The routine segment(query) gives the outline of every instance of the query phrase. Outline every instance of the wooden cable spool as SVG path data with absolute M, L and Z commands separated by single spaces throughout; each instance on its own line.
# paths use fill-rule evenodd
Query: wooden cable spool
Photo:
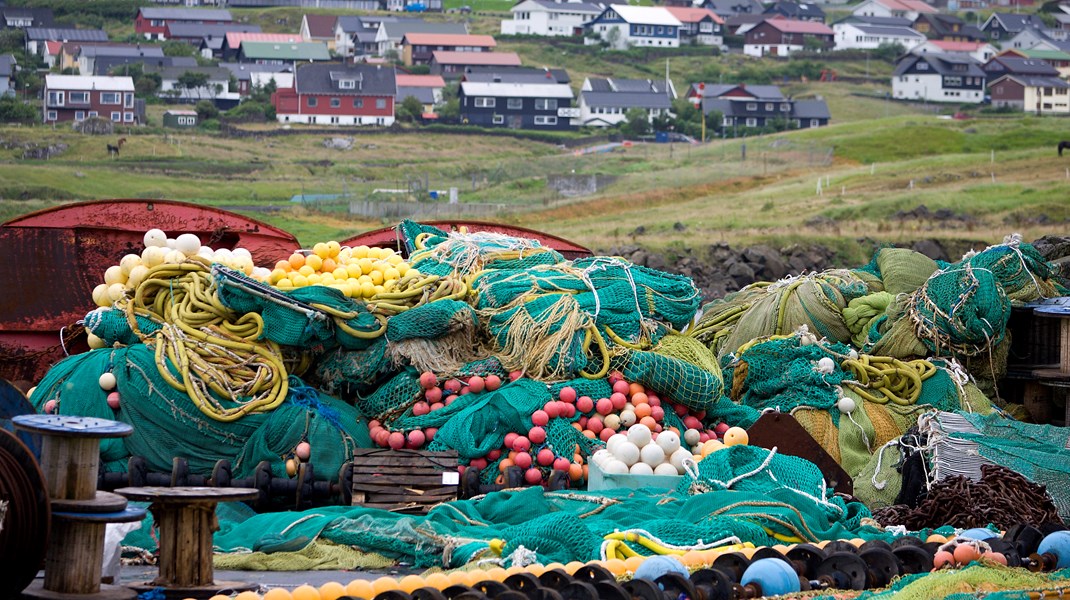
M 49 533 L 50 507 L 43 475 L 30 450 L 13 434 L 0 428 L 0 498 L 9 502 L 0 527 L 0 563 L 7 575 L 0 579 L 0 597 L 7 598 L 17 597 L 34 579 L 44 560 Z

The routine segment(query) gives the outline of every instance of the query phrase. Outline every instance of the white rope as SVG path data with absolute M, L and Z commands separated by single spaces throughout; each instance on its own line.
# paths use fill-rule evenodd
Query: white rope
M 712 482 L 717 484 L 727 490 L 740 481 L 750 477 L 766 469 L 777 452 L 777 448 L 775 445 L 770 451 L 768 456 L 766 458 L 758 467 L 751 471 L 737 476 L 733 478 L 726 483 L 715 479 L 711 480 Z
M 850 421 L 860 430 L 862 437 L 864 443 L 867 450 L 870 450 L 870 442 L 867 434 L 863 427 L 854 419 L 853 415 L 853 411 L 846 413 Z M 857 406 L 856 409 L 861 407 L 862 406 Z
M 876 490 L 884 490 L 887 484 L 887 480 L 877 482 L 877 476 L 882 467 L 883 454 L 885 450 L 891 446 L 900 444 L 898 439 L 893 439 L 882 446 L 877 452 L 877 461 L 873 475 L 871 478 L 871 483 Z

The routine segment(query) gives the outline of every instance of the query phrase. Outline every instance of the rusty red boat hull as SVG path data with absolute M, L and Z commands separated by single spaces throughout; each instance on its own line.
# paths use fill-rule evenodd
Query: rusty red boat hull
M 0 377 L 17 382 L 38 381 L 52 364 L 65 356 L 63 344 L 68 343 L 68 352 L 85 350 L 84 336 L 74 324 L 94 307 L 91 297 L 93 288 L 103 281 L 104 271 L 128 253 L 139 253 L 143 248 L 143 234 L 150 228 L 160 228 L 172 238 L 184 233 L 197 234 L 204 244 L 217 248 L 245 247 L 259 264 L 270 264 L 287 257 L 300 246 L 292 234 L 257 220 L 211 207 L 182 202 L 136 199 L 120 199 L 74 203 L 25 215 L 0 225 L 0 256 L 7 258 L 7 268 L 0 277 L 4 293 L 0 295 Z M 61 343 L 60 331 L 75 333 Z
M 456 231 L 463 227 L 469 232 L 487 232 L 537 240 L 544 246 L 554 249 L 570 260 L 591 256 L 592 250 L 563 238 L 524 227 L 507 225 L 490 222 L 462 220 L 421 221 L 421 223 L 449 231 Z M 357 235 L 340 243 L 344 246 L 365 246 L 388 247 L 401 251 L 401 242 L 394 227 L 386 227 Z

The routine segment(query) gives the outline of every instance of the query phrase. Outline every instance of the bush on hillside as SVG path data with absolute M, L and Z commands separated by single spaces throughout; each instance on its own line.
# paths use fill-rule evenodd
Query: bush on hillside
M 32 106 L 24 103 L 13 96 L 0 96 L 0 121 L 4 122 L 31 123 L 37 120 L 40 115 L 36 109 Z

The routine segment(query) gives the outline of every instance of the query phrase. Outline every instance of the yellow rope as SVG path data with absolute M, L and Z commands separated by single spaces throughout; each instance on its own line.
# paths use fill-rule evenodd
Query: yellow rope
M 936 373 L 936 366 L 926 360 L 902 361 L 896 358 L 884 356 L 861 355 L 856 359 L 846 359 L 841 362 L 841 368 L 853 372 L 858 382 L 846 380 L 842 383 L 866 400 L 882 404 L 890 401 L 901 406 L 909 406 L 916 403 L 922 391 L 922 383 Z

